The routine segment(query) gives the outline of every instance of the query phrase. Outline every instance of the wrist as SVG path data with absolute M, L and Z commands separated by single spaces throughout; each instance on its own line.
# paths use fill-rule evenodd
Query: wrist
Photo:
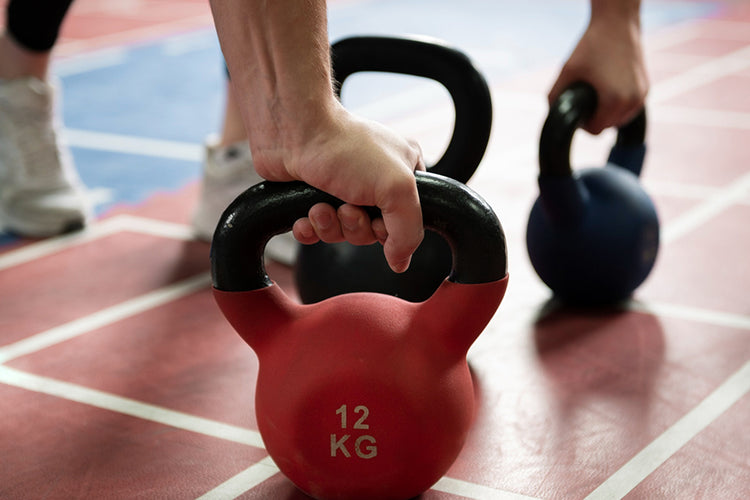
M 275 91 L 264 98 L 256 99 L 245 107 L 248 114 L 245 120 L 249 140 L 256 169 L 263 177 L 269 178 L 266 172 L 273 177 L 278 176 L 280 166 L 293 178 L 300 178 L 299 169 L 310 147 L 315 144 L 330 131 L 336 129 L 341 121 L 339 114 L 341 106 L 330 83 L 326 86 L 315 89 L 309 86 L 303 90 L 288 93 L 277 87 Z M 258 98 L 263 94 L 252 94 Z
M 640 0 L 591 0 L 591 23 L 604 23 L 621 26 L 626 25 L 640 29 Z

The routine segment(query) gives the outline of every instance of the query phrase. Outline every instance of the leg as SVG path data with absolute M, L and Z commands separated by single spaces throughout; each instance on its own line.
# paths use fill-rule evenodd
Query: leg
M 31 76 L 42 80 L 46 80 L 50 56 L 50 52 L 39 52 L 31 51 L 21 45 L 6 31 L 0 35 L 0 78 L 5 79 L 12 79 Z
M 50 53 L 58 37 L 61 24 L 73 0 L 44 1 L 24 0 L 10 0 L 7 6 L 6 15 L 6 31 L 0 35 L 0 78 L 9 79 L 31 76 L 42 80 L 46 80 L 50 57 Z
M 90 216 L 90 208 L 68 150 L 58 141 L 55 118 L 54 87 L 47 82 L 50 54 L 58 35 L 60 26 L 72 0 L 45 1 L 39 0 L 11 0 L 7 6 L 7 28 L 0 36 L 0 224 L 6 229 L 25 236 L 42 237 L 54 235 L 84 226 Z
M 192 219 L 193 230 L 198 238 L 209 241 L 212 237 L 219 218 L 228 205 L 245 189 L 264 180 L 255 171 L 244 124 L 234 97 L 231 83 L 227 81 L 225 96 L 225 104 L 220 135 L 207 138 L 205 149 L 203 169 L 203 180 L 199 202 Z M 267 245 L 266 256 L 289 266 L 295 262 L 298 245 L 291 232 L 273 238 Z
M 219 146 L 229 146 L 239 142 L 247 142 L 247 135 L 241 115 L 235 99 L 233 90 L 230 82 L 228 81 L 226 86 L 224 115 L 221 134 L 219 138 Z

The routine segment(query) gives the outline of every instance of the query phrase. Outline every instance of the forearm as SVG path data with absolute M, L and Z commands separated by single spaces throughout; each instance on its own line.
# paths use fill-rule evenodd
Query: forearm
M 332 89 L 325 0 L 210 0 L 218 34 L 250 139 L 257 167 L 264 168 L 265 155 L 294 150 L 310 138 L 305 136 L 315 129 L 312 125 L 329 117 L 330 108 L 336 100 Z
M 421 242 L 423 233 L 421 211 L 413 170 L 424 167 L 420 147 L 380 124 L 354 116 L 339 103 L 333 91 L 325 0 L 210 0 L 218 35 L 230 71 L 232 84 L 249 138 L 255 170 L 264 178 L 276 181 L 301 180 L 344 201 L 344 205 L 337 210 L 326 204 L 311 207 L 308 218 L 297 220 L 293 231 L 300 242 L 313 243 L 318 239 L 328 242 L 347 240 L 358 245 L 382 241 L 387 261 L 395 271 L 402 272 L 407 269 L 411 255 Z M 378 206 L 383 217 L 372 222 L 360 206 Z

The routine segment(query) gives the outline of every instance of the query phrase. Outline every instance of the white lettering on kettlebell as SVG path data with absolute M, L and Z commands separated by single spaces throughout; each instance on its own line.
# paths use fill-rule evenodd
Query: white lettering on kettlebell
M 374 458 L 377 454 L 377 446 L 375 446 L 376 440 L 371 436 L 367 435 L 363 435 L 358 438 L 355 442 L 355 453 L 361 458 L 365 459 L 369 459 Z M 361 445 L 363 441 L 367 441 L 372 444 L 365 447 L 366 453 L 362 453 Z
M 355 429 L 369 429 L 369 424 L 364 423 L 369 415 L 369 409 L 365 406 L 359 405 L 355 407 L 354 412 L 356 414 L 363 414 L 355 423 L 353 427 Z M 346 430 L 347 426 L 347 405 L 345 404 L 337 409 L 335 413 L 341 417 L 341 428 Z
M 347 405 L 343 404 L 337 411 L 336 409 L 336 414 L 341 416 L 341 428 L 346 430 L 347 426 Z
M 364 422 L 369 415 L 369 410 L 367 407 L 360 405 L 360 406 L 355 407 L 354 413 L 362 413 L 362 417 L 354 424 L 353 429 L 369 429 L 369 424 L 365 424 Z
M 361 435 L 355 440 L 354 449 L 355 454 L 360 458 L 365 459 L 370 459 L 377 456 L 377 450 L 376 441 L 374 437 L 370 435 Z M 350 458 L 351 454 L 346 447 L 345 442 L 351 435 L 346 433 L 338 440 L 336 434 L 331 434 L 331 457 L 336 457 L 339 450 L 345 458 Z M 369 415 L 369 409 L 363 405 L 359 405 L 354 408 L 354 414 L 361 414 L 361 416 L 355 423 L 352 428 L 358 430 L 364 430 L 369 429 L 369 424 L 364 423 Z M 335 414 L 340 416 L 341 426 L 342 429 L 347 429 L 347 405 L 345 404 L 336 410 Z M 363 442 L 367 443 L 363 450 Z
M 344 443 L 350 436 L 346 435 L 342 436 L 340 440 L 336 440 L 336 434 L 331 434 L 331 457 L 336 457 L 337 450 L 341 450 L 342 454 L 348 458 L 352 456 L 348 451 Z

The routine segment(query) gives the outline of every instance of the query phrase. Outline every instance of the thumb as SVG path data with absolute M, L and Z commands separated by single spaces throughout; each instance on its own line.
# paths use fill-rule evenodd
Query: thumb
M 421 243 L 424 235 L 424 229 L 422 223 L 422 214 L 415 185 L 413 195 L 409 197 L 400 197 L 394 207 L 381 208 L 382 218 L 386 234 L 383 246 L 385 257 L 389 265 L 394 272 L 401 273 L 407 270 L 411 261 L 411 256 Z M 380 241 L 384 239 L 379 236 Z

